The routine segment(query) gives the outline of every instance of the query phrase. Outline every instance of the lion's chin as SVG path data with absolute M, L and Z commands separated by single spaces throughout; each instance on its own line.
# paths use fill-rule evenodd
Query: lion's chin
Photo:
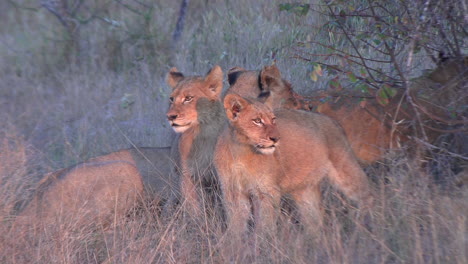
M 189 129 L 191 127 L 190 124 L 185 125 L 181 125 L 173 124 L 172 125 L 173 130 L 177 133 L 183 133 Z
M 272 145 L 273 146 L 265 147 L 261 147 L 257 146 L 257 148 L 256 148 L 258 152 L 265 155 L 269 155 L 273 154 L 276 149 L 276 146 Z

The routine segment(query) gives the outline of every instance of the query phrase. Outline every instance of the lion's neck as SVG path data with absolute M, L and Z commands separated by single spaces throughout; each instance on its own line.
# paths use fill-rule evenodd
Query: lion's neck
M 198 124 L 189 135 L 192 137 L 192 145 L 189 152 L 189 165 L 192 170 L 196 170 L 205 175 L 206 170 L 212 167 L 213 154 L 216 143 L 226 120 L 225 113 L 220 101 L 199 100 L 197 104 Z

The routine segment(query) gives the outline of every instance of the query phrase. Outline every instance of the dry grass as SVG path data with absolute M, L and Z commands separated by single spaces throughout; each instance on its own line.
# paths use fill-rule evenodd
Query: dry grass
M 392 160 L 385 166 L 370 168 L 368 173 L 379 178 L 373 184 L 376 196 L 376 202 L 369 219 L 338 193 L 324 185 L 326 216 L 326 224 L 323 230 L 313 235 L 307 235 L 302 231 L 301 226 L 285 215 L 280 218 L 278 233 L 273 237 L 266 238 L 257 234 L 241 243 L 223 232 L 223 222 L 207 215 L 193 220 L 178 209 L 162 216 L 152 207 L 141 206 L 131 211 L 124 217 L 117 217 L 110 227 L 93 224 L 85 226 L 77 224 L 75 219 L 65 216 L 36 230 L 10 229 L 12 204 L 25 194 L 17 190 L 26 190 L 25 182 L 30 175 L 24 162 L 26 143 L 20 141 L 2 146 L 2 161 L 1 196 L 2 223 L 0 227 L 1 263 L 103 263 L 192 263 L 252 263 L 462 263 L 466 263 L 466 207 L 467 191 L 459 190 L 450 194 L 444 193 L 425 175 L 410 166 L 404 158 Z
M 99 15 L 125 24 L 121 29 L 97 19 L 81 26 L 82 50 L 79 62 L 66 60 L 65 34 L 59 23 L 45 9 L 31 10 L 15 8 L 7 0 L 0 3 L 0 117 L 2 124 L 0 136 L 0 263 L 271 263 L 467 263 L 467 190 L 448 186 L 443 188 L 422 171 L 414 168 L 404 155 L 388 158 L 380 165 L 366 170 L 375 183 L 376 202 L 370 221 L 332 189 L 324 185 L 327 214 L 325 229 L 313 236 L 304 234 L 299 225 L 286 216 L 282 216 L 278 233 L 272 239 L 258 236 L 244 243 L 235 242 L 223 232 L 222 223 L 208 216 L 192 219 L 176 209 L 170 214 L 160 215 L 154 207 L 141 206 L 124 217 L 118 217 L 111 226 L 105 228 L 97 224 L 87 226 L 75 225 L 73 219 L 60 219 L 38 230 L 16 230 L 11 228 L 15 213 L 30 197 L 36 183 L 45 172 L 65 167 L 93 156 L 131 146 L 169 146 L 172 134 L 165 121 L 168 89 L 164 82 L 164 75 L 171 66 L 177 66 L 182 72 L 202 74 L 214 64 L 219 64 L 226 70 L 235 65 L 255 70 L 277 59 L 283 75 L 301 92 L 326 85 L 326 81 L 314 83 L 307 77 L 312 66 L 290 58 L 288 48 L 294 41 L 308 38 L 311 25 L 320 23 L 320 18 L 309 15 L 301 19 L 277 10 L 277 1 L 239 1 L 234 4 L 227 1 L 192 1 L 185 29 L 176 51 L 170 48 L 170 36 L 175 23 L 178 4 L 174 1 L 159 1 L 149 13 L 150 23 L 145 26 L 144 19 L 113 1 L 84 1 L 98 5 L 108 2 L 108 12 Z M 22 7 L 38 7 L 35 0 L 14 1 Z M 453 173 L 448 169 L 441 169 L 439 175 L 450 177 Z

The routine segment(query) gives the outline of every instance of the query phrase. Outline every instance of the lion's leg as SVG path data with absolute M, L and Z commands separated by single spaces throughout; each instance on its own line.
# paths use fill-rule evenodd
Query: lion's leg
M 253 196 L 255 225 L 256 229 L 262 233 L 268 233 L 272 234 L 276 232 L 277 221 L 280 210 L 281 194 L 277 187 L 272 187 L 268 188 L 262 188 L 258 190 Z
M 303 225 L 305 229 L 311 232 L 314 232 L 320 229 L 323 223 L 323 210 L 321 204 L 321 194 L 320 190 L 319 185 L 312 185 L 305 189 L 302 189 L 291 194 L 293 199 L 296 203 L 300 216 L 300 221 Z
M 251 215 L 251 207 L 249 198 L 240 189 L 233 186 L 225 186 L 228 184 L 222 184 L 223 195 L 224 199 L 224 204 L 226 212 L 228 223 L 228 229 L 234 234 L 242 234 L 248 230 L 248 220 Z
M 195 183 L 193 181 L 190 174 L 187 172 L 183 172 L 182 175 L 181 189 L 182 191 L 184 201 L 183 202 L 184 206 L 187 210 L 192 216 L 196 216 L 200 215 L 201 211 L 201 205 L 199 201 Z
M 351 154 L 347 153 L 335 158 L 332 162 L 333 165 L 331 167 L 328 174 L 329 178 L 335 186 L 341 190 L 346 196 L 366 206 L 370 206 L 372 203 L 372 198 L 369 187 L 367 176 L 359 165 L 356 160 Z
M 333 167 L 332 167 L 329 173 L 329 176 L 332 182 L 348 197 L 359 203 L 359 216 L 362 217 L 363 224 L 367 229 L 371 230 L 372 216 L 372 210 L 368 210 L 373 207 L 373 199 L 367 177 L 365 173 L 357 163 L 351 159 L 344 159 Z

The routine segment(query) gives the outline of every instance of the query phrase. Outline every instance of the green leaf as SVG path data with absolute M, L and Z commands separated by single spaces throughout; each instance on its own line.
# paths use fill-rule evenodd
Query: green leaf
M 356 77 L 352 72 L 348 72 L 347 75 L 351 82 L 353 83 L 357 82 L 357 78 Z
M 388 96 L 389 98 L 393 98 L 397 93 L 397 89 L 393 88 L 390 86 L 386 84 L 385 85 L 384 83 L 383 88 L 385 92 Z
M 389 99 L 387 94 L 385 92 L 383 88 L 381 88 L 377 91 L 376 96 L 376 98 L 377 102 L 383 106 L 387 105 L 389 103 Z
M 279 4 L 279 9 L 280 11 L 284 11 L 291 12 L 299 16 L 304 16 L 308 13 L 310 8 L 310 4 L 292 3 L 286 3 L 282 4 Z
M 283 4 L 279 4 L 279 10 L 282 11 L 289 11 L 291 8 L 291 4 L 287 3 Z
M 359 34 L 355 37 L 359 40 L 367 38 L 367 34 L 363 33 Z
M 329 84 L 331 89 L 338 91 L 342 90 L 343 89 L 339 81 L 339 79 L 340 78 L 336 77 L 332 79 Z
M 366 76 L 366 71 L 363 67 L 360 71 L 361 76 L 364 77 Z
M 365 84 L 359 84 L 357 87 L 357 89 L 361 92 L 365 94 L 369 94 L 370 93 L 369 90 L 369 86 Z
M 384 106 L 386 105 L 391 101 L 389 100 L 397 94 L 397 90 L 394 88 L 393 88 L 386 84 L 385 84 L 377 91 L 376 96 L 376 98 L 379 104 L 383 105 Z
M 127 109 L 128 108 L 134 103 L 135 103 L 135 99 L 134 95 L 129 93 L 125 93 L 123 97 L 121 99 L 121 106 L 123 109 Z

